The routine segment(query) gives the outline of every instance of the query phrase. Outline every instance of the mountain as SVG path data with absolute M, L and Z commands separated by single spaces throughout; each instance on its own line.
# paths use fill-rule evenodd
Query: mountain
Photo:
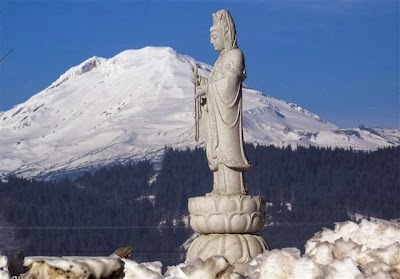
M 194 90 L 191 81 L 191 65 L 196 64 L 201 75 L 209 76 L 212 66 L 198 62 L 189 56 L 177 54 L 173 49 L 165 47 L 147 47 L 142 49 L 125 51 L 109 59 L 93 57 L 70 69 L 47 88 L 8 111 L 0 112 L 0 177 L 11 173 L 27 177 L 39 176 L 44 177 L 60 172 L 72 172 L 114 163 L 143 159 L 159 161 L 165 146 L 179 148 L 196 146 L 194 139 Z M 289 145 L 310 145 L 340 147 L 367 150 L 400 144 L 400 130 L 369 128 L 362 126 L 352 129 L 344 129 L 323 120 L 318 116 L 295 104 L 276 99 L 255 90 L 246 87 L 243 92 L 244 104 L 244 133 L 245 141 L 260 144 Z

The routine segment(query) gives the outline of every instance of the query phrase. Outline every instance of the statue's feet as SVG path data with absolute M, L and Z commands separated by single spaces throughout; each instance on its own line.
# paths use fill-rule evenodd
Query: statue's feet
M 213 190 L 212 192 L 206 193 L 206 196 L 212 196 L 221 195 L 225 195 L 227 194 L 222 191 Z
M 217 195 L 224 196 L 231 196 L 235 195 L 238 196 L 243 195 L 247 195 L 248 191 L 244 190 L 243 190 L 240 192 L 229 192 L 221 190 L 213 190 L 212 192 L 206 193 L 206 196 L 219 196 Z

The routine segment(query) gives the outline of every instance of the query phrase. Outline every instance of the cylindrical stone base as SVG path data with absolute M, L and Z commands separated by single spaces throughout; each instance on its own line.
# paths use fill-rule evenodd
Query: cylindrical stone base
M 263 197 L 246 195 L 206 195 L 208 196 L 194 197 L 189 199 L 188 207 L 190 214 L 190 224 L 193 230 L 196 232 L 204 234 L 252 234 L 261 230 L 265 223 L 265 217 L 266 205 Z
M 248 262 L 255 257 L 267 250 L 267 246 L 264 240 L 261 236 L 250 234 L 210 234 L 206 235 L 202 235 L 194 240 L 190 246 L 187 253 L 186 262 L 198 258 L 205 260 L 216 255 L 223 256 L 228 260 L 231 265 L 240 265 Z

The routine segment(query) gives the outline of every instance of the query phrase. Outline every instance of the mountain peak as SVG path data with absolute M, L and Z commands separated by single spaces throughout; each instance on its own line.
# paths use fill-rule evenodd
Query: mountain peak
M 57 87 L 63 83 L 68 80 L 73 76 L 81 75 L 82 74 L 88 72 L 94 68 L 96 68 L 102 63 L 106 61 L 107 61 L 107 59 L 95 56 L 94 56 L 84 61 L 84 62 L 78 65 L 73 67 L 66 72 L 62 75 L 54 82 L 50 85 L 49 89 L 51 89 Z
M 46 176 L 56 172 L 71 171 L 118 162 L 143 159 L 159 160 L 166 145 L 178 148 L 195 147 L 193 100 L 194 88 L 191 80 L 192 74 L 191 65 L 196 64 L 201 75 L 208 76 L 212 67 L 189 56 L 178 54 L 170 47 L 146 47 L 141 49 L 124 51 L 108 59 L 94 56 L 67 71 L 46 89 L 8 111 L 0 113 L 0 176 L 10 173 L 26 176 Z M 400 144 L 400 131 L 390 131 L 383 129 L 340 129 L 334 124 L 323 121 L 317 116 L 295 104 L 276 99 L 246 87 L 243 91 L 243 122 L 245 141 L 265 145 L 298 145 L 337 146 L 363 150 Z

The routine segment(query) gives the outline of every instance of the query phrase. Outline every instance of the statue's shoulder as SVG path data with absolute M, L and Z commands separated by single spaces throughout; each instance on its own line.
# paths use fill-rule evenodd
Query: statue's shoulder
M 231 49 L 227 54 L 229 58 L 229 59 L 233 65 L 239 68 L 243 67 L 244 65 L 244 55 L 242 51 L 238 48 L 233 48 L 235 49 Z

